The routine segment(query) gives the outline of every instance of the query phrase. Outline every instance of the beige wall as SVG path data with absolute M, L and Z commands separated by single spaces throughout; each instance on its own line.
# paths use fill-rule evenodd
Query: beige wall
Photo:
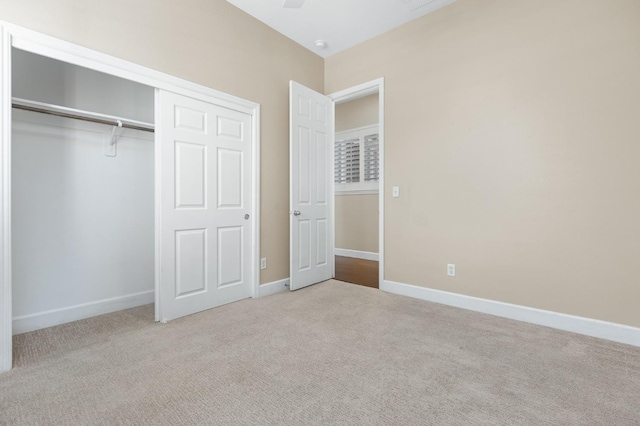
M 379 112 L 378 107 L 378 95 L 375 94 L 351 101 L 338 104 L 335 107 L 335 131 L 339 132 L 374 124 L 378 124 L 378 116 Z
M 325 60 L 325 93 L 331 93 L 381 76 L 385 77 L 386 194 L 394 184 L 401 187 L 401 198 L 385 198 L 385 279 L 640 327 L 640 142 L 640 2 L 636 0 L 564 0 L 533 2 L 505 0 L 459 0 L 449 6 Z M 457 264 L 457 278 L 446 277 L 446 263 Z
M 378 205 L 379 199 L 377 194 L 369 194 L 367 195 L 345 195 L 336 196 L 335 209 L 336 230 L 335 247 L 345 249 L 378 253 L 379 249 L 378 233 Z
M 192 81 L 222 91 L 261 103 L 262 186 L 261 199 L 262 228 L 261 235 L 261 256 L 268 258 L 268 269 L 261 272 L 261 283 L 289 277 L 288 200 L 288 81 L 292 79 L 321 92 L 323 85 L 323 59 L 261 23 L 223 0 L 138 0 L 134 2 L 125 0 L 100 1 L 96 0 L 0 0 L 0 19 L 38 31 Z
M 386 198 L 386 279 L 631 325 L 640 327 L 640 261 L 640 169 L 638 165 L 640 124 L 640 3 L 636 0 L 563 0 L 536 2 L 504 0 L 463 0 L 332 57 L 323 60 L 222 0 L 169 0 L 110 1 L 84 0 L 0 0 L 0 19 L 21 25 L 260 103 L 262 107 L 262 256 L 269 257 L 269 268 L 260 276 L 263 283 L 288 276 L 288 79 L 293 79 L 314 89 L 331 93 L 384 75 L 386 88 L 386 152 L 387 194 L 393 184 L 401 186 L 401 198 Z M 457 263 L 458 277 L 446 278 L 445 263 Z
M 336 234 L 335 247 L 345 249 L 378 253 L 379 249 L 378 242 L 379 227 L 378 220 L 378 195 L 340 195 L 335 197 L 335 230 Z M 337 104 L 335 110 L 335 126 L 336 132 L 348 130 L 378 123 L 378 95 L 375 94 L 348 102 Z

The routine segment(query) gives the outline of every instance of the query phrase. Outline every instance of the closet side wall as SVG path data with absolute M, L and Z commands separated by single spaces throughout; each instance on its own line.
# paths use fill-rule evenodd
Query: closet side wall
M 322 58 L 279 33 L 224 0 L 141 0 L 133 2 L 126 0 L 99 1 L 53 0 L 44 2 L 39 0 L 0 0 L 0 19 L 38 31 L 243 98 L 261 104 L 261 257 L 268 257 L 268 269 L 261 271 L 261 283 L 287 278 L 289 274 L 289 152 L 288 81 L 293 80 L 322 93 L 324 84 L 324 62 Z
M 14 334 L 103 312 L 106 306 L 119 308 L 153 302 L 154 280 L 154 150 L 152 133 L 129 130 L 118 130 L 117 157 L 105 157 L 103 147 L 112 130 L 109 126 L 14 110 L 12 179 L 13 253 L 13 302 Z M 14 96 L 25 98 L 93 110 L 142 120 L 153 116 L 153 89 L 137 85 L 97 73 L 22 52 L 14 55 Z
M 361 194 L 359 195 L 336 195 L 335 200 L 335 222 L 336 231 L 335 248 L 378 253 L 379 249 L 379 226 L 378 202 L 379 198 L 377 194 Z M 378 123 L 378 94 L 335 105 L 336 132 L 344 131 Z

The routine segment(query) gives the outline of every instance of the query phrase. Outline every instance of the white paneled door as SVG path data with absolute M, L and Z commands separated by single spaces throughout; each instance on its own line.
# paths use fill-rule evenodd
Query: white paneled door
M 166 321 L 242 299 L 251 297 L 251 260 L 252 222 L 249 216 L 252 212 L 251 175 L 251 116 L 202 101 L 160 90 L 158 96 L 159 122 L 157 126 L 161 140 L 160 160 L 161 168 L 161 233 L 160 312 L 161 320 Z
M 332 170 L 334 134 L 334 105 L 331 99 L 291 80 L 290 85 L 290 266 L 290 289 L 294 290 L 332 278 L 333 235 L 331 227 L 333 199 Z

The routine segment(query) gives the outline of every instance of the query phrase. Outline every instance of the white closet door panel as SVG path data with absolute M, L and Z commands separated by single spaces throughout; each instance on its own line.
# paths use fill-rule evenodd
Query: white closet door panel
M 218 136 L 229 139 L 234 139 L 239 141 L 243 141 L 243 125 L 242 121 L 238 121 L 232 117 L 224 116 L 218 116 Z
M 191 109 L 181 105 L 175 105 L 175 129 L 203 135 L 207 133 L 207 112 L 198 110 Z
M 218 228 L 218 261 L 217 265 L 218 273 L 218 286 L 221 287 L 233 285 L 238 285 L 243 283 L 242 255 L 243 247 L 243 232 L 242 227 L 227 227 L 223 228 Z
M 243 176 L 243 152 L 224 148 L 218 148 L 218 208 L 235 209 L 242 208 L 243 196 L 243 190 L 242 186 Z
M 193 230 L 183 230 L 175 232 L 176 239 L 175 243 L 176 253 L 176 297 L 183 297 L 198 292 L 206 292 L 207 288 L 207 246 L 206 229 L 195 229 Z
M 207 163 L 206 165 L 207 147 L 203 144 L 191 143 L 175 141 L 175 163 L 176 183 L 175 187 L 176 195 L 176 208 L 205 208 L 207 188 L 206 173 Z
M 251 237 L 253 232 L 249 215 L 251 211 L 251 123 L 249 115 L 165 91 L 160 91 L 161 122 L 159 126 L 161 141 L 162 193 L 162 215 L 161 316 L 163 320 L 169 320 L 251 296 Z

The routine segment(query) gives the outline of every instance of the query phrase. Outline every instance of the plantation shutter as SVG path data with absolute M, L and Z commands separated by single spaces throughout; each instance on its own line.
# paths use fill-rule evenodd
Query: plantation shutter
M 379 139 L 378 134 L 373 134 L 364 136 L 364 169 L 363 167 L 364 181 L 366 182 L 379 180 Z
M 354 183 L 360 182 L 360 139 L 347 139 L 345 140 L 335 140 L 335 183 L 339 184 Z
M 348 130 L 337 133 L 335 138 L 334 161 L 334 171 L 335 191 L 337 195 L 377 193 L 379 189 L 380 165 L 380 140 L 377 125 Z

